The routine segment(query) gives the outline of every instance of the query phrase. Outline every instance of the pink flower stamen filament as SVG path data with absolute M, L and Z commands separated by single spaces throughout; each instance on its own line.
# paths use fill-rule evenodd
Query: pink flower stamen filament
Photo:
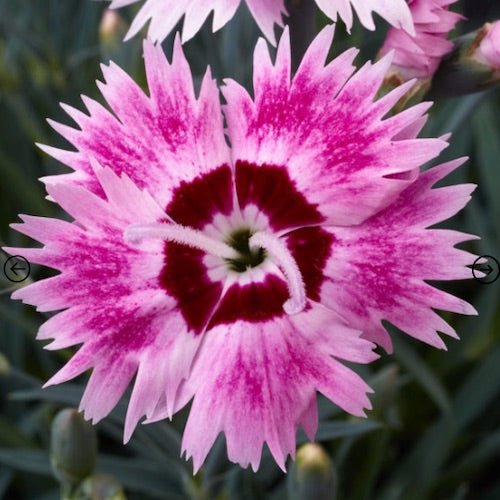
M 247 229 L 240 230 L 233 233 L 227 243 L 211 238 L 201 231 L 174 223 L 156 223 L 141 225 L 130 225 L 124 232 L 124 238 L 127 243 L 135 245 L 148 238 L 157 238 L 188 246 L 225 260 L 232 271 L 243 272 L 262 263 L 268 254 L 281 270 L 286 278 L 290 298 L 283 305 L 284 310 L 288 315 L 296 314 L 302 311 L 306 304 L 306 295 L 304 282 L 298 266 L 286 244 L 276 236 L 267 232 L 259 231 L 253 234 Z
M 201 231 L 178 224 L 170 223 L 153 223 L 155 224 L 136 225 L 132 225 L 126 228 L 124 232 L 124 238 L 126 242 L 132 245 L 138 244 L 147 238 L 157 238 L 181 244 L 204 251 L 206 253 L 224 259 L 238 259 L 239 253 L 224 242 L 216 240 L 208 236 Z
M 264 249 L 276 263 L 283 273 L 286 279 L 290 297 L 283 305 L 284 310 L 288 315 L 296 314 L 302 311 L 306 304 L 306 295 L 304 282 L 298 266 L 290 251 L 284 242 L 275 235 L 265 232 L 257 232 L 250 237 L 249 243 L 250 247 L 256 246 Z

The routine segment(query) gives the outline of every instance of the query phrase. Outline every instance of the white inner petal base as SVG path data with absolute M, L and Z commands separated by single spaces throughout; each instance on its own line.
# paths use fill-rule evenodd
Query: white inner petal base
M 178 224 L 165 222 L 142 225 L 130 225 L 124 232 L 124 240 L 131 245 L 137 245 L 146 239 L 160 239 L 177 243 L 201 250 L 206 253 L 224 260 L 230 270 L 232 264 L 248 257 L 229 244 L 209 236 L 202 231 Z M 262 249 L 267 257 L 277 265 L 285 277 L 290 297 L 283 305 L 284 311 L 290 315 L 296 314 L 302 311 L 306 305 L 306 298 L 305 285 L 299 268 L 288 247 L 280 238 L 269 232 L 263 231 L 258 231 L 249 235 L 248 244 L 250 252 L 255 253 Z

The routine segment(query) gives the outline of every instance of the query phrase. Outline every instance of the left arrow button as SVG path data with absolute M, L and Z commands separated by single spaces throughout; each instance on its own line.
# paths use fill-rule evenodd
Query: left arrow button
M 21 282 L 27 279 L 30 273 L 30 265 L 27 259 L 19 255 L 8 258 L 5 262 L 3 268 L 4 274 L 9 281 L 16 282 Z

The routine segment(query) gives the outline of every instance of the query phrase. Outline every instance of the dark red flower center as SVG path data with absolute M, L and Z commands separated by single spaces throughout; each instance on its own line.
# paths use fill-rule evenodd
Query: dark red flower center
M 225 282 L 211 277 L 205 261 L 205 253 L 201 250 L 170 241 L 165 243 L 165 263 L 160 276 L 160 282 L 168 294 L 176 298 L 187 325 L 197 333 L 221 323 L 230 323 L 240 320 L 253 322 L 264 321 L 284 315 L 283 305 L 290 295 L 286 280 L 280 275 L 270 272 L 258 280 L 238 280 L 246 272 L 263 265 L 270 256 L 264 248 L 252 248 L 249 243 L 252 234 L 257 230 L 254 226 L 256 213 L 263 215 L 269 232 L 280 234 L 301 273 L 307 298 L 318 301 L 323 278 L 323 270 L 330 253 L 332 236 L 317 225 L 324 219 L 314 204 L 309 203 L 297 189 L 284 168 L 264 165 L 258 166 L 243 162 L 236 162 L 234 177 L 238 204 L 233 203 L 233 173 L 228 165 L 224 165 L 189 182 L 181 182 L 165 211 L 175 222 L 201 231 L 217 217 L 224 217 L 233 225 L 223 241 L 238 252 L 238 257 L 226 260 L 227 275 L 231 275 L 232 283 L 221 298 Z M 236 222 L 233 216 L 235 210 L 240 210 L 244 220 Z M 245 213 L 253 213 L 251 220 L 245 220 Z

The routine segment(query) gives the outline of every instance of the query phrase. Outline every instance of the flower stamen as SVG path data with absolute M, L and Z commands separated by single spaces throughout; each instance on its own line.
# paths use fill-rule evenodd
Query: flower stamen
M 285 276 L 287 282 L 290 298 L 283 304 L 283 308 L 286 313 L 290 315 L 299 313 L 303 310 L 306 304 L 306 298 L 305 285 L 299 268 L 289 249 L 283 241 L 278 237 L 265 232 L 256 232 L 250 237 L 249 242 L 250 247 L 259 247 L 264 249 L 276 263 Z
M 126 242 L 132 245 L 137 245 L 147 238 L 160 239 L 177 243 L 201 250 L 208 254 L 213 255 L 222 259 L 238 259 L 239 253 L 224 242 L 213 239 L 201 231 L 188 227 L 173 223 L 153 223 L 151 224 L 140 224 L 128 226 L 124 232 L 124 238 Z

